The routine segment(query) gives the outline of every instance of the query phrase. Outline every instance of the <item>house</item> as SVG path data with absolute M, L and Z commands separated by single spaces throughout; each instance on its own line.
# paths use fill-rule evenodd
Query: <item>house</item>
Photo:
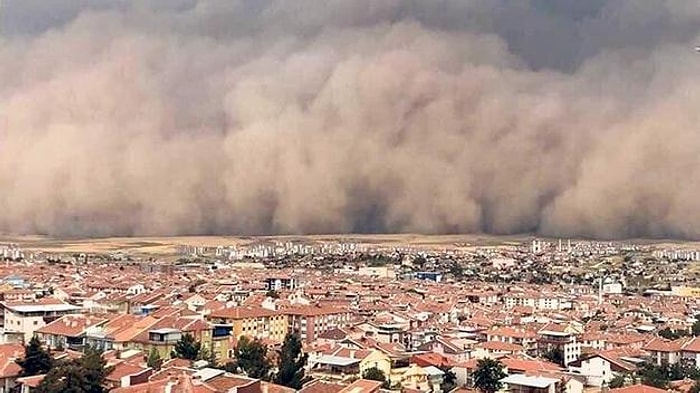
M 360 374 L 360 364 L 363 357 L 356 358 L 349 354 L 321 354 L 317 356 L 309 356 L 308 365 L 309 375 L 313 376 L 320 379 L 327 380 L 346 381 L 354 379 Z
M 182 302 L 187 305 L 188 309 L 195 311 L 200 311 L 207 303 L 207 299 L 201 295 L 194 293 L 196 294 L 190 294 L 181 299 Z
M 608 351 L 601 351 L 586 355 L 575 361 L 569 364 L 569 370 L 578 373 L 586 378 L 586 385 L 598 387 L 607 385 L 616 375 L 631 373 L 637 370 L 638 365 L 644 361 L 641 357 L 642 353 L 622 350 L 610 350 Z
M 24 346 L 17 344 L 0 344 L 0 393 L 9 393 L 16 385 L 16 380 L 19 376 L 21 372 L 21 367 L 16 362 L 16 360 L 24 356 Z
M 105 381 L 108 389 L 114 389 L 120 387 L 126 387 L 147 382 L 149 377 L 152 375 L 153 371 L 151 368 L 140 366 L 131 362 L 124 361 L 120 361 L 110 367 L 112 368 L 110 373 L 106 376 Z
M 110 393 L 167 393 L 186 392 L 219 393 L 237 392 L 242 393 L 263 393 L 263 385 L 260 380 L 229 374 L 219 370 L 205 368 L 200 370 L 173 368 L 167 368 L 151 376 L 148 381 L 125 387 L 119 387 L 111 390 Z M 268 392 L 275 391 L 268 386 Z
M 445 372 L 434 366 L 429 366 L 422 369 L 427 373 L 428 383 L 432 388 L 433 392 L 442 392 L 441 386 L 444 380 Z
M 498 341 L 487 341 L 482 343 L 475 345 L 472 356 L 479 359 L 486 358 L 495 358 L 508 355 L 525 355 L 525 348 L 521 345 Z
M 346 388 L 346 386 L 340 383 L 318 380 L 320 379 L 314 379 L 303 386 L 297 393 L 338 393 L 342 390 Z
M 696 367 L 700 367 L 700 337 L 694 337 L 682 343 L 680 354 L 681 360 L 694 365 Z
M 505 356 L 498 359 L 504 366 L 504 370 L 508 375 L 517 374 L 552 372 L 558 372 L 563 370 L 559 365 L 549 362 L 540 360 Z M 451 371 L 455 373 L 456 379 L 458 386 L 472 386 L 472 378 L 473 372 L 477 367 L 480 359 L 472 358 L 467 361 L 456 364 L 452 367 Z
M 375 349 L 371 351 L 368 355 L 361 360 L 359 367 L 360 375 L 363 375 L 365 371 L 372 368 L 376 368 L 382 371 L 386 377 L 391 376 L 392 366 L 392 362 L 390 358 L 386 354 L 381 351 Z
M 531 377 L 543 377 L 557 379 L 560 381 L 556 384 L 557 393 L 583 393 L 584 389 L 584 384 L 585 378 L 578 375 L 568 373 L 561 371 L 527 371 L 524 375 Z
M 17 379 L 17 385 L 19 388 L 19 393 L 30 393 L 39 386 L 39 384 L 44 380 L 45 375 L 35 375 L 37 376 L 22 377 Z
M 476 342 L 475 340 L 461 339 L 456 339 L 440 336 L 439 336 L 432 340 L 422 345 L 417 348 L 418 351 L 423 351 L 434 352 L 445 356 L 456 362 L 460 362 L 468 360 Z
M 161 318 L 147 329 L 140 331 L 129 340 L 127 347 L 140 350 L 146 353 L 156 350 L 163 359 L 169 358 L 177 342 L 185 335 L 190 335 L 197 341 L 201 343 L 204 348 L 212 350 L 212 326 L 204 320 L 185 317 L 169 316 Z
M 643 348 L 646 351 L 650 354 L 650 358 L 658 365 L 666 363 L 669 364 L 674 364 L 680 361 L 682 348 L 686 341 L 686 339 L 680 339 L 674 341 L 658 337 L 649 341 Z
M 88 329 L 104 324 L 109 321 L 108 319 L 97 317 L 93 317 L 80 314 L 66 315 L 36 330 L 35 335 L 50 348 L 66 348 L 81 351 L 86 343 L 86 334 Z
M 142 294 L 146 292 L 146 287 L 142 284 L 136 284 L 129 286 L 126 290 L 126 294 L 129 295 L 138 295 Z
M 359 379 L 347 386 L 338 391 L 338 393 L 377 393 L 381 390 L 382 382 L 363 379 Z
M 36 331 L 51 322 L 65 315 L 78 313 L 80 308 L 69 304 L 58 302 L 49 303 L 45 302 L 27 302 L 15 303 L 5 302 L 1 304 L 4 310 L 4 330 L 7 332 L 14 332 L 24 334 L 24 341 L 28 342 Z
M 410 389 L 427 392 L 431 390 L 435 387 L 431 385 L 431 377 L 429 373 L 419 366 L 414 364 L 407 369 L 401 377 L 400 381 L 401 385 L 404 389 Z
M 527 351 L 536 348 L 538 336 L 536 332 L 532 330 L 520 327 L 500 326 L 501 327 L 496 327 L 485 332 L 487 341 L 499 341 L 513 344 L 522 345 Z
M 635 385 L 619 388 L 609 390 L 610 393 L 668 393 L 667 390 L 653 387 L 641 384 L 637 384 Z
M 521 374 L 513 374 L 501 379 L 500 382 L 504 384 L 509 393 L 557 393 L 557 386 L 560 382 L 561 379 L 537 376 L 529 376 Z
M 104 351 L 111 350 L 125 350 L 134 346 L 133 342 L 138 335 L 151 329 L 160 320 L 152 316 L 140 316 L 125 314 L 121 314 L 111 318 L 108 322 L 88 328 L 86 331 L 86 341 L 88 345 Z

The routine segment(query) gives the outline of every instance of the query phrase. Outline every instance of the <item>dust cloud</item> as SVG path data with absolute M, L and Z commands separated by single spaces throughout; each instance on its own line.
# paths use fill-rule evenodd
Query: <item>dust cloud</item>
M 700 55 L 693 50 L 700 41 L 700 3 L 683 0 L 433 0 L 160 0 L 3 0 L 0 17 L 0 232 L 65 236 L 220 234 L 280 234 L 408 232 L 431 233 L 524 233 L 601 238 L 660 237 L 700 239 Z

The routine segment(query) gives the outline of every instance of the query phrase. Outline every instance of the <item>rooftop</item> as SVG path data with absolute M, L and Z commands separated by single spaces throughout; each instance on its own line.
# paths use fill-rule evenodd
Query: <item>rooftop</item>
M 514 374 L 500 380 L 503 383 L 524 386 L 539 388 L 545 388 L 549 386 L 558 382 L 558 379 L 544 377 L 534 376 L 527 376 L 520 374 Z

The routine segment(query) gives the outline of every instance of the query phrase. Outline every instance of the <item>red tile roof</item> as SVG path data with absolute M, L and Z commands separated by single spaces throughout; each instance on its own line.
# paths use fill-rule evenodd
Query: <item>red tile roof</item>
M 621 388 L 612 389 L 608 392 L 613 393 L 667 393 L 666 390 L 640 384 L 630 386 Z

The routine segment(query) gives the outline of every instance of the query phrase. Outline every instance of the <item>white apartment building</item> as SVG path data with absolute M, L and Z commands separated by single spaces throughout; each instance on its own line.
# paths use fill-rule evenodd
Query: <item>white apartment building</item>
M 22 303 L 20 304 L 2 304 L 4 316 L 4 328 L 5 332 L 23 333 L 24 337 L 24 341 L 28 343 L 35 331 L 41 328 L 64 315 L 79 313 L 81 308 L 65 303 L 50 304 L 34 303 Z

